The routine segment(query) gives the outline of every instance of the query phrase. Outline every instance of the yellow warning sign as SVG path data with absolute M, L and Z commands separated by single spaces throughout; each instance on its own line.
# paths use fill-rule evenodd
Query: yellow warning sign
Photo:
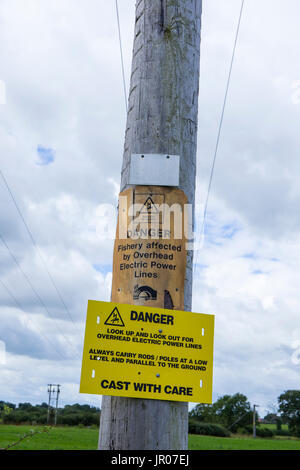
M 80 387 L 80 393 L 178 401 L 205 403 L 212 403 L 214 316 L 204 314 L 142 306 L 94 301 L 89 301 L 87 314 Z

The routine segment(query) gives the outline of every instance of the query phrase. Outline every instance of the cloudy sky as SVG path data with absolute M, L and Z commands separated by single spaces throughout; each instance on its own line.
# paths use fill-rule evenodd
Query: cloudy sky
M 101 397 L 78 394 L 87 299 L 109 301 L 113 241 L 100 235 L 106 220 L 102 213 L 103 204 L 116 204 L 119 187 L 126 116 L 122 80 L 115 5 L 114 0 L 2 0 L 0 6 L 0 347 L 0 401 L 39 403 L 47 400 L 47 383 L 61 383 L 60 405 L 77 402 L 101 405 Z M 280 392 L 300 386 L 300 190 L 299 177 L 300 71 L 299 0 L 246 0 L 208 208 L 204 243 L 195 256 L 193 311 L 215 314 L 214 400 L 223 394 L 244 393 L 252 403 L 259 404 L 261 415 L 275 405 Z M 201 206 L 205 200 L 241 0 L 203 0 L 199 111 L 197 198 L 200 209 L 197 213 L 198 227 L 202 221 Z M 128 88 L 132 51 L 135 0 L 119 0 L 126 79 Z

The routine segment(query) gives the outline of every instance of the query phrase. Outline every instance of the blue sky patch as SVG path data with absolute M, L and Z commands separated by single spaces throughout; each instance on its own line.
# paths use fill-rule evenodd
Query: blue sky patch
M 41 145 L 38 145 L 37 148 L 37 152 L 39 159 L 39 160 L 37 163 L 37 165 L 46 166 L 54 162 L 55 158 L 55 151 L 51 148 L 47 148 Z
M 253 271 L 252 270 L 252 274 L 257 275 L 264 274 L 263 271 L 262 271 L 258 269 Z
M 257 256 L 253 253 L 245 253 L 243 256 L 242 254 L 242 258 L 249 259 L 255 259 L 256 257 Z
M 209 265 L 197 263 L 194 264 L 195 268 L 200 269 L 202 270 L 210 268 L 209 267 Z
M 205 225 L 204 236 L 207 243 L 214 246 L 223 246 L 224 243 L 230 240 L 233 240 L 236 235 L 242 230 L 242 226 L 238 221 L 234 221 L 224 224 L 220 224 L 217 218 L 215 218 L 211 215 L 209 220 L 207 220 Z M 196 221 L 196 232 L 198 232 L 198 238 L 200 235 L 199 231 L 203 228 L 201 223 Z
M 228 223 L 230 224 L 223 225 L 221 228 L 221 234 L 222 238 L 225 238 L 232 239 L 241 229 L 238 225 L 237 223 Z
M 111 264 L 105 265 L 97 264 L 93 264 L 93 268 L 97 271 L 104 275 L 104 276 L 110 272 L 112 272 L 112 266 Z

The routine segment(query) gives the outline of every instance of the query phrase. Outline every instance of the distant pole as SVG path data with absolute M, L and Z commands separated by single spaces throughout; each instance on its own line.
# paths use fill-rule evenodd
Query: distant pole
M 253 438 L 256 438 L 256 407 L 260 406 L 255 404 L 253 406 Z
M 60 391 L 60 386 L 58 383 L 57 387 L 56 396 L 56 402 L 55 417 L 55 427 L 57 423 L 57 418 L 58 406 L 58 402 Z
M 202 10 L 202 0 L 136 0 L 135 30 L 130 88 L 121 182 L 121 192 L 129 188 L 129 171 L 132 154 L 167 154 L 180 156 L 179 189 L 184 191 L 190 205 L 194 208 L 195 196 L 197 134 L 199 79 L 201 16 Z M 188 403 L 103 396 L 102 401 L 99 440 L 99 449 L 110 450 L 142 450 L 171 449 L 176 450 L 187 449 L 188 431 Z M 190 311 L 192 303 L 192 279 L 193 251 L 188 251 L 186 263 L 184 291 L 184 310 Z
M 52 384 L 48 384 L 48 396 L 49 394 L 48 403 L 47 419 L 47 423 L 48 425 L 50 421 L 51 407 L 51 402 L 52 388 Z
M 48 393 L 49 397 L 48 402 L 47 423 L 47 424 L 51 424 L 53 414 L 54 412 L 54 425 L 58 424 L 57 423 L 58 400 L 59 399 L 60 389 L 61 385 L 59 384 L 48 384 Z M 54 409 L 53 402 L 55 402 L 55 412 Z

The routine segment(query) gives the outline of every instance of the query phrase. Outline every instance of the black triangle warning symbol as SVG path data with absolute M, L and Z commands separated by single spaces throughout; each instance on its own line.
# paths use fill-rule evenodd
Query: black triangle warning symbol
M 155 214 L 159 213 L 158 209 L 155 204 L 152 198 L 149 196 L 145 202 L 142 208 L 141 213 L 142 214 L 148 213 L 146 214 L 155 213 Z
M 117 307 L 115 307 L 107 319 L 104 324 L 106 325 L 113 326 L 120 326 L 124 327 L 125 325 L 119 312 Z

